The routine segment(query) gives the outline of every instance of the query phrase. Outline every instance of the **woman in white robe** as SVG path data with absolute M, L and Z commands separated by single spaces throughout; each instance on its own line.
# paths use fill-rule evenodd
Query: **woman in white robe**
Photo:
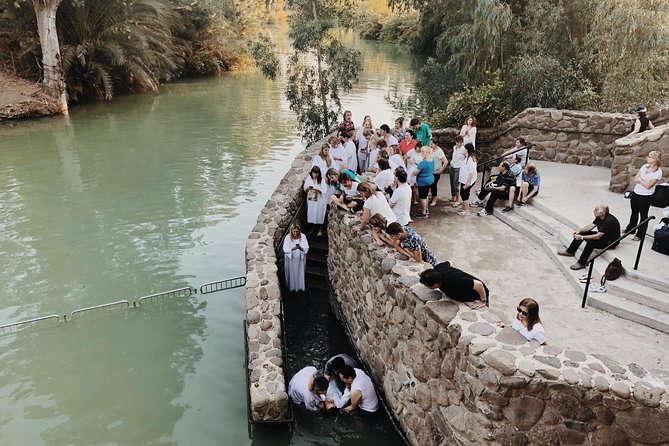
M 283 246 L 284 256 L 285 284 L 289 291 L 305 291 L 305 281 L 306 259 L 309 246 L 306 236 L 302 233 L 299 225 L 293 224 L 290 229 L 289 234 L 286 235 Z
M 317 236 L 320 237 L 323 235 L 322 226 L 324 222 L 329 196 L 329 187 L 322 177 L 321 172 L 318 166 L 312 166 L 309 177 L 305 180 L 303 188 L 307 195 L 307 222 L 314 225 L 311 233 L 316 230 L 318 231 Z
M 314 156 L 312 160 L 312 167 L 317 165 L 320 169 L 321 173 L 324 176 L 329 169 L 334 167 L 334 162 L 329 152 L 330 148 L 329 144 L 323 144 L 320 149 L 319 154 Z

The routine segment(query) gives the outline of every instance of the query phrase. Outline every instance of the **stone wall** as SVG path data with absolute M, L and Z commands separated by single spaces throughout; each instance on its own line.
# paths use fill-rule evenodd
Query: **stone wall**
M 477 136 L 477 145 L 483 152 L 486 159 L 497 157 L 512 146 L 516 138 L 523 137 L 527 142 L 537 144 L 531 150 L 530 159 L 567 163 L 608 167 L 612 165 L 616 139 L 628 134 L 634 121 L 634 115 L 535 108 L 528 108 L 504 123 L 496 130 L 482 128 Z M 459 129 L 441 129 L 433 131 L 433 137 L 442 148 L 448 149 L 450 155 L 455 135 L 459 133 Z
M 277 264 L 276 249 L 304 198 L 302 185 L 311 164 L 312 156 L 317 152 L 322 141 L 312 145 L 297 155 L 290 168 L 262 210 L 248 238 L 246 249 L 246 309 L 247 346 L 249 354 L 247 367 L 250 379 L 250 410 L 253 421 L 268 421 L 285 420 L 288 416 L 289 402 L 283 367 L 283 354 L 281 316 L 281 298 Z
M 447 299 L 439 299 L 440 293 L 418 285 L 418 275 L 423 266 L 407 260 L 385 247 L 375 246 L 368 232 L 356 237 L 350 232 L 356 217 L 331 210 L 329 214 L 329 247 L 328 266 L 336 300 L 341 308 L 343 323 L 361 357 L 370 367 L 372 375 L 413 445 L 549 445 L 572 444 L 601 446 L 669 444 L 669 397 L 664 386 L 636 364 L 622 365 L 608 358 L 577 351 L 566 351 L 555 345 L 542 346 L 526 342 L 512 328 L 500 329 L 495 326 L 498 317 L 487 311 L 477 312 Z
M 623 192 L 627 190 L 632 190 L 636 184 L 634 179 L 640 167 L 648 162 L 646 158 L 649 152 L 656 150 L 662 152 L 662 160 L 665 167 L 663 169 L 664 179 L 659 182 L 669 181 L 669 158 L 669 124 L 665 124 L 648 131 L 616 140 L 615 158 L 611 170 L 610 190 L 616 192 Z

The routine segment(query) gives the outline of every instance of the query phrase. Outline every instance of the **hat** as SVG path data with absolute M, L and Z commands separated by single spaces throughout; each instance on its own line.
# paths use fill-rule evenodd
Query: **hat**
M 646 113 L 647 111 L 647 110 L 645 106 L 640 106 L 635 109 L 636 114 L 637 113 Z

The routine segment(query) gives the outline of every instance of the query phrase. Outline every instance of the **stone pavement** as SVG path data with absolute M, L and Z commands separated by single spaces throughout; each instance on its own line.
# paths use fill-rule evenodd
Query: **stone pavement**
M 580 308 L 581 296 L 553 260 L 538 245 L 493 216 L 479 217 L 474 214 L 468 217 L 460 217 L 446 200 L 450 197 L 448 178 L 445 174 L 439 184 L 439 204 L 431 208 L 429 220 L 416 220 L 412 225 L 426 240 L 439 261 L 449 260 L 453 265 L 478 277 L 488 285 L 491 291 L 491 311 L 508 323 L 515 315 L 515 307 L 522 298 L 533 297 L 540 303 L 540 314 L 546 330 L 548 343 L 566 349 L 606 355 L 623 364 L 638 363 L 656 375 L 669 378 L 669 335 L 590 307 Z M 592 210 L 597 203 L 606 203 L 624 226 L 629 216 L 629 201 L 618 194 L 608 192 L 608 169 L 537 161 L 543 183 L 537 202 L 569 221 L 581 226 L 593 220 Z M 669 282 L 666 269 L 669 264 L 669 257 L 650 251 L 652 239 L 647 238 L 639 269 L 640 274 L 659 277 Z M 633 264 L 638 243 L 627 239 L 614 251 L 630 270 Z M 661 210 L 652 207 L 654 215 L 661 216 Z M 501 212 L 502 207 L 497 207 L 494 212 Z

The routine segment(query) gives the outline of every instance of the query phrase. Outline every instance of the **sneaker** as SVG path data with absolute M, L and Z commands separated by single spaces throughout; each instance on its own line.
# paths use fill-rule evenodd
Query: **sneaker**
M 571 253 L 565 250 L 561 250 L 563 251 L 558 251 L 557 254 L 561 256 L 566 256 L 573 257 L 574 255 L 574 253 Z
M 484 216 L 490 215 L 490 213 L 489 213 L 484 209 L 482 209 L 482 210 L 478 212 L 478 215 L 483 217 Z
M 516 205 L 520 207 L 526 206 L 526 203 L 525 203 L 521 201 L 518 201 Z
M 574 270 L 578 270 L 586 268 L 585 267 L 585 266 L 580 264 L 580 263 L 577 262 L 570 266 L 570 269 Z
M 421 219 L 428 218 L 428 214 L 420 211 L 415 214 L 415 218 Z
M 484 206 L 484 202 L 480 200 L 477 200 L 472 203 L 471 202 L 471 206 L 478 207 L 482 207 Z
M 514 208 L 512 208 L 508 206 L 506 207 L 502 210 L 503 213 L 507 213 L 514 210 L 512 209 Z

